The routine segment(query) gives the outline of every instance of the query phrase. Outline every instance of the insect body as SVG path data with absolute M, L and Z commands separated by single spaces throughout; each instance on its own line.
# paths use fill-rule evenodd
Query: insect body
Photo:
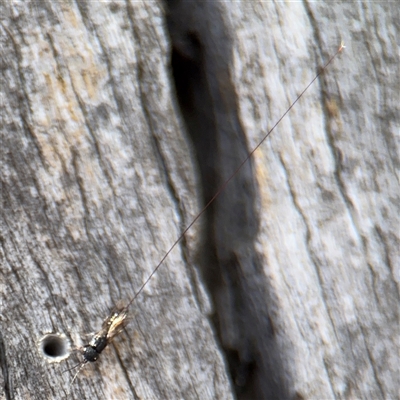
M 104 321 L 101 330 L 95 334 L 91 340 L 88 344 L 84 346 L 82 352 L 84 360 L 82 362 L 84 365 L 88 362 L 93 362 L 97 360 L 100 354 L 104 349 L 111 341 L 115 336 L 121 332 L 126 322 L 127 311 L 126 307 L 121 308 L 115 307 L 111 313 Z
M 124 307 L 118 306 L 115 307 L 110 314 L 103 322 L 101 329 L 96 333 L 94 335 L 88 344 L 78 349 L 82 354 L 83 360 L 75 366 L 67 371 L 79 367 L 71 383 L 72 384 L 81 370 L 87 362 L 95 362 L 99 357 L 101 353 L 113 339 L 117 335 L 122 331 L 127 321 L 126 319 L 129 305 Z

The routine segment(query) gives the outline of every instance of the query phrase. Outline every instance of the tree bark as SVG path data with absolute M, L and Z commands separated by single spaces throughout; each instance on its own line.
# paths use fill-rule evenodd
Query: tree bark
M 195 2 L 175 0 L 160 4 L 153 2 L 6 3 L 2 5 L 1 36 L 2 45 L 1 202 L 1 292 L 0 359 L 5 399 L 233 398 L 310 399 L 356 398 L 393 399 L 398 397 L 399 355 L 398 341 L 399 313 L 399 96 L 398 57 L 395 39 L 400 33 L 398 12 L 394 4 Z M 101 354 L 98 361 L 85 366 L 71 385 L 75 370 L 63 373 L 82 359 L 80 353 L 64 349 L 69 361 L 43 356 L 43 337 L 51 333 L 72 347 L 87 343 L 115 303 L 130 300 L 200 209 L 256 145 L 344 39 L 347 48 L 323 74 L 212 205 L 203 224 L 195 224 L 131 305 L 131 322 Z M 199 275 L 203 276 L 215 304 L 214 310 Z M 195 153 L 200 172 L 198 180 L 194 163 Z
M 288 380 L 290 398 L 396 399 L 399 395 L 399 292 L 400 274 L 399 167 L 400 85 L 396 39 L 400 34 L 399 12 L 391 3 L 328 4 L 324 2 L 263 4 L 250 10 L 243 2 L 233 12 L 234 32 L 238 32 L 235 68 L 241 118 L 250 143 L 257 143 L 262 135 L 280 116 L 337 48 L 342 38 L 347 47 L 315 84 L 256 155 L 256 174 L 260 189 L 261 213 L 260 229 L 255 245 L 266 282 L 265 309 L 257 308 L 255 317 L 262 332 L 270 321 L 272 339 Z M 265 362 L 269 350 L 257 330 L 253 354 L 262 354 Z M 251 294 L 257 278 L 251 273 L 244 285 Z M 267 28 L 269 33 L 256 35 L 257 47 L 249 46 L 255 33 Z M 257 292 L 249 295 L 249 304 L 256 302 Z M 247 19 L 252 21 L 250 29 L 243 23 Z M 263 385 L 263 375 L 258 377 L 259 386 Z
M 2 3 L 3 94 L 1 172 L 2 181 L 1 258 L 1 318 L 3 387 L 6 399 L 80 399 L 231 398 L 231 390 L 224 363 L 207 317 L 210 311 L 209 301 L 198 284 L 191 251 L 198 235 L 195 227 L 171 254 L 131 307 L 131 323 L 101 354 L 97 362 L 86 366 L 71 385 L 75 370 L 62 373 L 83 358 L 78 352 L 72 353 L 69 361 L 49 363 L 43 356 L 41 339 L 48 333 L 64 335 L 72 347 L 88 343 L 90 336 L 83 335 L 98 330 L 112 307 L 121 300 L 127 302 L 136 292 L 198 210 L 195 177 L 191 152 L 178 117 L 169 72 L 169 47 L 162 9 L 158 3 L 37 2 L 33 3 Z
M 210 251 L 204 269 L 217 311 L 215 318 L 239 398 L 306 399 L 356 398 L 393 399 L 398 397 L 399 355 L 398 347 L 399 319 L 399 147 L 399 82 L 395 38 L 399 33 L 398 10 L 391 4 L 268 3 L 264 2 L 198 3 L 188 9 L 185 2 L 173 2 L 169 26 L 180 78 L 188 69 L 195 79 L 185 76 L 176 82 L 182 110 L 195 142 L 201 171 L 205 203 L 232 173 L 248 152 L 258 143 L 339 47 L 343 38 L 347 47 L 317 81 L 255 154 L 254 173 L 249 162 L 211 207 L 208 217 L 207 237 Z

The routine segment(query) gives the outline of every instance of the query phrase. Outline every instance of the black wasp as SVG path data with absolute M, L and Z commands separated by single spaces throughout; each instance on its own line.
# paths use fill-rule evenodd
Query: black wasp
M 101 353 L 113 339 L 117 335 L 122 331 L 127 322 L 126 318 L 128 313 L 128 305 L 124 307 L 120 306 L 116 306 L 109 315 L 103 322 L 101 329 L 93 336 L 89 343 L 76 350 L 82 353 L 83 359 L 79 364 L 67 370 L 68 371 L 77 367 L 79 367 L 71 383 L 72 384 L 81 370 L 87 362 L 95 362 L 99 357 Z

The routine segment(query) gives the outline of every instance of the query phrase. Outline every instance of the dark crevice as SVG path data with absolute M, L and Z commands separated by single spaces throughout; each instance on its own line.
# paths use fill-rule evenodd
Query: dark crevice
M 263 266 L 265 262 L 255 249 L 255 241 L 258 230 L 258 189 L 251 160 L 248 161 L 225 189 L 207 209 L 203 232 L 202 245 L 198 252 L 198 258 L 202 274 L 213 299 L 216 311 L 212 320 L 227 362 L 236 396 L 241 400 L 258 398 L 285 399 L 291 398 L 290 378 L 280 353 L 268 307 L 267 283 L 263 273 Z M 171 66 L 178 103 L 189 135 L 194 147 L 200 172 L 203 204 L 207 204 L 250 152 L 247 146 L 246 137 L 240 121 L 236 88 L 231 74 L 233 47 L 232 35 L 223 4 L 218 2 L 196 2 L 181 0 L 167 0 L 167 25 L 172 43 Z
M 146 81 L 146 71 L 149 70 L 146 60 L 139 51 L 136 55 L 137 61 L 137 68 L 138 78 L 137 83 L 140 95 L 139 98 L 146 123 L 151 134 L 150 137 L 153 145 L 154 153 L 158 163 L 161 167 L 159 170 L 163 172 L 165 186 L 174 201 L 175 209 L 181 223 L 180 228 L 181 233 L 185 230 L 184 206 L 177 191 L 168 167 L 169 162 L 166 158 L 163 150 L 161 141 L 159 137 L 157 124 L 152 113 L 149 99 L 149 95 L 146 90 L 146 85 L 142 83 Z M 142 44 L 141 34 L 135 23 L 132 6 L 127 1 L 127 11 L 132 33 L 137 43 Z M 186 260 L 188 259 L 186 250 L 188 247 L 185 234 L 180 239 L 183 248 L 182 257 Z M 196 289 L 196 285 L 192 284 L 193 291 L 195 295 L 195 300 L 199 305 L 199 295 Z M 189 269 L 190 282 L 194 282 L 193 274 Z M 150 229 L 151 234 L 153 235 L 152 229 Z M 152 242 L 157 243 L 155 239 Z M 166 273 L 169 273 L 167 268 Z

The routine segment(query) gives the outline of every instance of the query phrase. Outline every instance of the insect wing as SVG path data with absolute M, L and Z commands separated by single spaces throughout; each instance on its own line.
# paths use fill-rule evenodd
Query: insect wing
M 126 319 L 127 315 L 127 308 L 114 309 L 110 316 L 104 321 L 101 331 L 105 333 L 108 340 L 111 340 L 117 335 L 121 332 L 127 321 Z

